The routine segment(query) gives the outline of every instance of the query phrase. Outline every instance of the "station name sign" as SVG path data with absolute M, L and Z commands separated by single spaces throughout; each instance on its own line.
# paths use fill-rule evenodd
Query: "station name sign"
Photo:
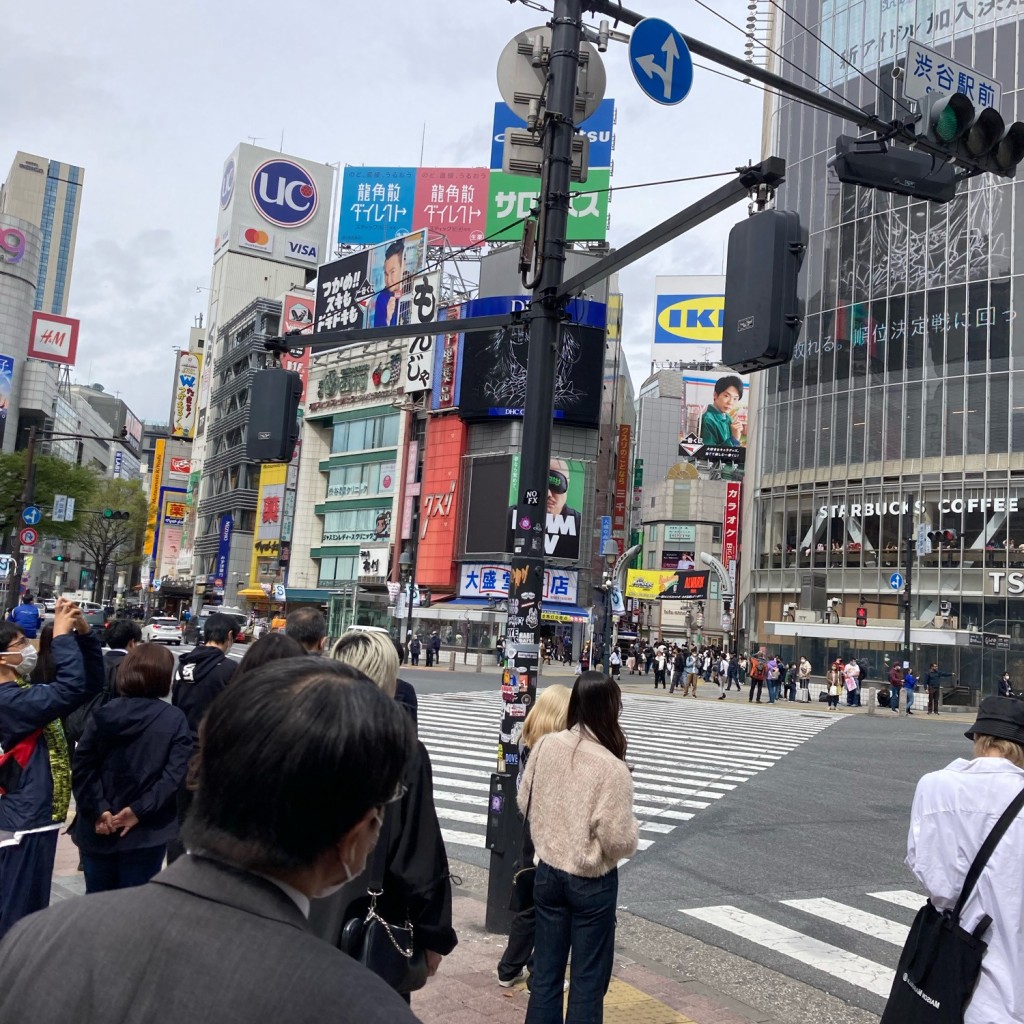
M 920 500 L 896 500 L 890 501 L 826 505 L 819 506 L 818 518 L 847 518 L 860 519 L 864 518 L 907 515 L 911 512 L 921 514 L 926 512 L 930 503 Z M 941 498 L 936 504 L 940 514 L 957 514 L 979 512 L 1014 513 L 1019 511 L 1019 500 L 1017 496 L 1001 495 L 996 497 L 966 498 Z

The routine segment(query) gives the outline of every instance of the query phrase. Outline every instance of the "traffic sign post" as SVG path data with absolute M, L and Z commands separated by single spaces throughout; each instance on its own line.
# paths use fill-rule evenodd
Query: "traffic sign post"
M 890 577 L 889 584 L 893 590 L 898 591 L 904 587 L 904 578 L 902 574 L 898 572 L 894 572 Z
M 30 505 L 22 510 L 22 520 L 28 526 L 33 527 L 39 524 L 42 518 L 42 512 L 39 506 L 35 505 Z
M 26 526 L 21 529 L 19 533 L 19 539 L 22 546 L 32 547 L 37 543 L 39 538 L 38 532 L 34 527 Z
M 636 25 L 630 37 L 629 50 L 630 66 L 640 88 L 654 101 L 666 105 L 673 105 L 682 101 L 689 93 L 693 80 L 693 64 L 689 49 L 681 33 L 668 23 L 658 18 L 646 18 Z

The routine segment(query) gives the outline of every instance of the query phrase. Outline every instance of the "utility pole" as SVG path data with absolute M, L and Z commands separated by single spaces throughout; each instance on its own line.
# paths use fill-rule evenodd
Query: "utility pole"
M 538 250 L 541 263 L 528 316 L 530 325 L 526 395 L 522 433 L 519 491 L 514 497 L 514 537 L 506 632 L 509 683 L 518 690 L 519 705 L 531 706 L 536 696 L 540 619 L 544 580 L 544 544 L 556 368 L 566 299 L 560 294 L 564 276 L 576 96 L 582 33 L 582 0 L 555 0 L 551 23 L 551 40 L 543 131 L 544 155 L 541 184 Z M 492 779 L 491 815 L 493 821 L 486 921 L 487 930 L 504 931 L 512 919 L 508 907 L 512 879 L 520 853 L 522 829 L 516 808 L 518 753 L 509 743 Z M 504 703 L 502 732 L 509 737 L 515 722 Z M 500 796 L 500 812 L 495 816 L 495 796 Z

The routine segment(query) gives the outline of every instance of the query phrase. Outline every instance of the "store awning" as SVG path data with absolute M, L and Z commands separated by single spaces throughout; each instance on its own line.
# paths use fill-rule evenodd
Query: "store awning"
M 237 592 L 237 597 L 245 598 L 252 601 L 261 600 L 270 600 L 269 596 L 259 587 L 247 587 Z

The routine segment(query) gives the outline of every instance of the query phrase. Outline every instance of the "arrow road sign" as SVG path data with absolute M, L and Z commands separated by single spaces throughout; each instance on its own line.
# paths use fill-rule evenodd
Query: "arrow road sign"
M 26 526 L 20 530 L 19 537 L 20 543 L 25 546 L 31 546 L 36 544 L 38 540 L 38 532 L 34 527 Z
M 904 585 L 904 578 L 900 572 L 895 572 L 890 576 L 889 583 L 890 587 L 894 590 L 900 590 Z
M 38 505 L 30 505 L 22 510 L 22 518 L 24 523 L 29 526 L 35 526 L 42 520 L 42 512 Z
M 691 89 L 693 78 L 693 65 L 689 50 L 681 34 L 667 22 L 656 18 L 643 19 L 634 29 L 629 44 L 630 67 L 641 89 L 654 101 L 667 105 L 673 105 L 682 101 Z

